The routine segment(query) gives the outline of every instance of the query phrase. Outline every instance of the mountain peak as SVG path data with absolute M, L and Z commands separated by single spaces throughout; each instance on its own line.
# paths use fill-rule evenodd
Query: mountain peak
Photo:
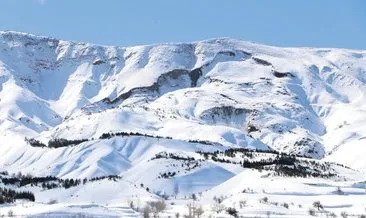
M 14 31 L 8 30 L 4 30 L 6 31 L 0 31 L 0 36 L 4 37 L 4 39 L 18 39 L 22 38 L 27 39 L 36 39 L 43 40 L 45 39 L 56 40 L 55 38 L 51 37 L 38 35 L 29 33 Z

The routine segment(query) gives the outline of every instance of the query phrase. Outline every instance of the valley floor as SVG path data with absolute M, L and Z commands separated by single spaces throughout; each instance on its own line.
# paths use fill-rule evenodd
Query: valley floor
M 336 181 L 329 179 L 270 177 L 265 171 L 261 172 L 254 170 L 248 169 L 229 180 L 207 191 L 195 194 L 198 200 L 192 200 L 191 196 L 187 196 L 180 192 L 177 197 L 171 196 L 166 200 L 167 208 L 158 217 L 175 217 L 178 212 L 181 218 L 188 214 L 188 204 L 193 205 L 197 208 L 202 207 L 203 211 L 202 217 L 230 217 L 224 208 L 236 208 L 240 217 L 312 217 L 311 213 L 318 217 L 330 217 L 334 214 L 338 217 L 347 214 L 351 217 L 362 217 L 361 215 L 366 214 L 366 183 L 357 181 L 357 177 L 352 181 Z M 159 196 L 146 192 L 138 186 L 121 180 L 116 181 L 104 180 L 88 183 L 67 189 L 60 188 L 48 190 L 42 190 L 36 187 L 29 187 L 36 195 L 36 202 L 18 201 L 13 204 L 3 204 L 0 208 L 0 215 L 7 216 L 10 210 L 14 216 L 37 217 L 143 217 L 143 208 L 146 202 L 159 200 Z M 318 200 L 323 208 L 318 210 L 313 204 Z

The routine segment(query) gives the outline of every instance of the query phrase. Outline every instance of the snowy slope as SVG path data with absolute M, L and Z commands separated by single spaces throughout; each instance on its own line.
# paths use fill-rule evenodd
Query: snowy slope
M 237 165 L 205 160 L 197 151 L 212 152 L 233 148 L 243 148 L 282 152 L 345 165 L 356 171 L 335 170 L 342 178 L 362 180 L 366 167 L 366 149 L 364 145 L 366 141 L 366 51 L 339 49 L 293 48 L 280 48 L 227 38 L 188 43 L 148 45 L 131 47 L 105 46 L 66 41 L 23 33 L 5 31 L 0 34 L 0 169 L 15 173 L 19 171 L 36 176 L 55 176 L 65 178 L 80 178 L 110 175 L 121 175 L 125 180 L 135 184 L 145 183 L 156 192 L 172 194 L 179 185 L 182 195 L 209 190 L 237 177 L 245 170 Z M 33 147 L 24 141 L 25 137 L 34 138 L 46 144 L 50 139 L 61 138 L 71 140 L 87 138 L 86 142 L 61 148 Z M 104 133 L 139 133 L 131 136 L 100 138 Z M 156 158 L 164 152 L 179 156 L 178 160 L 167 158 Z M 178 174 L 164 179 L 162 174 L 174 171 Z

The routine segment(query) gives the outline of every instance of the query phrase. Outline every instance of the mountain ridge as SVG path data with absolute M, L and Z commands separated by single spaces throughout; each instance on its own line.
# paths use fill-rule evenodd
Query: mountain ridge
M 210 141 L 228 146 L 256 146 L 322 159 L 327 153 L 344 146 L 339 145 L 324 147 L 324 139 L 331 140 L 326 137 L 329 127 L 325 124 L 329 119 L 323 120 L 330 112 L 326 105 L 337 105 L 330 110 L 339 107 L 354 108 L 364 100 L 365 80 L 362 72 L 364 53 L 355 54 L 356 50 L 333 49 L 329 50 L 310 48 L 280 48 L 227 38 L 213 39 L 190 43 L 159 44 L 144 46 L 122 47 L 105 46 L 65 41 L 41 36 L 10 31 L 0 33 L 2 41 L 0 56 L 3 77 L 0 91 L 6 88 L 7 93 L 16 92 L 15 97 L 3 96 L 7 105 L 16 105 L 16 107 L 2 107 L 7 117 L 3 118 L 3 130 L 7 130 L 9 124 L 19 137 L 34 137 L 46 142 L 52 138 L 83 139 L 97 138 L 104 133 L 124 131 L 166 136 L 176 139 Z M 196 134 L 190 135 L 173 133 L 172 128 L 179 132 L 186 128 L 191 128 L 201 131 L 214 132 L 203 137 Z M 362 134 L 346 133 L 353 135 L 340 139 L 340 143 L 350 137 L 354 143 L 357 136 Z M 130 122 L 131 128 L 121 123 L 109 125 L 116 118 L 122 122 Z M 140 122 L 148 116 L 150 120 L 146 126 Z M 254 72 L 253 77 L 239 72 Z M 335 64 L 340 59 L 345 61 Z M 178 103 L 179 107 L 171 106 Z M 255 131 L 249 133 L 250 128 Z
M 226 36 L 218 37 L 214 37 L 202 40 L 183 42 L 163 42 L 159 43 L 141 44 L 123 46 L 121 45 L 115 45 L 101 44 L 84 41 L 70 40 L 64 40 L 59 37 L 50 36 L 39 34 L 35 34 L 27 32 L 18 31 L 10 30 L 0 30 L 0 34 L 5 34 L 15 35 L 26 36 L 43 39 L 57 40 L 71 42 L 75 44 L 88 44 L 92 46 L 103 47 L 118 47 L 122 48 L 135 47 L 151 46 L 164 45 L 190 44 L 201 42 L 208 42 L 218 40 L 228 40 L 239 41 L 244 42 L 248 44 L 262 45 L 262 46 L 278 48 L 288 49 L 321 50 L 342 50 L 346 51 L 365 52 L 365 49 L 357 49 L 341 47 L 319 47 L 297 46 L 285 46 L 271 45 L 264 43 L 259 43 L 255 41 L 248 40 L 232 37 Z

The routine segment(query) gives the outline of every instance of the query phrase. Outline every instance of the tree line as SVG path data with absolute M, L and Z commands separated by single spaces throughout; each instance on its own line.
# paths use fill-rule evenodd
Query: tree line
M 295 177 L 315 177 L 328 178 L 337 176 L 336 174 L 330 171 L 330 163 L 320 163 L 305 157 L 296 155 L 292 155 L 278 152 L 273 150 L 265 151 L 267 150 L 252 150 L 245 148 L 231 148 L 224 151 L 207 152 L 199 151 L 196 152 L 203 155 L 206 160 L 210 159 L 216 162 L 225 163 L 236 164 L 240 165 L 244 168 L 251 168 L 259 170 L 272 170 L 274 173 L 274 175 L 282 176 Z M 251 160 L 256 153 L 265 153 L 275 155 L 265 159 L 263 158 L 259 160 Z M 241 154 L 240 161 L 230 159 L 237 157 L 238 154 Z M 300 156 L 303 159 L 299 159 Z
M 90 178 L 89 180 L 87 178 L 81 179 L 75 179 L 71 178 L 63 179 L 57 177 L 51 176 L 41 177 L 37 177 L 25 176 L 21 175 L 17 177 L 5 177 L 1 178 L 1 182 L 5 185 L 11 185 L 19 187 L 22 187 L 27 185 L 36 186 L 40 186 L 44 189 L 64 188 L 67 189 L 82 184 L 86 184 L 88 181 L 91 182 L 102 180 L 106 179 L 116 181 L 122 177 L 115 175 L 103 176 Z
M 15 200 L 20 199 L 24 199 L 35 202 L 35 197 L 33 193 L 28 191 L 16 191 L 11 189 L 1 188 L 0 189 L 0 204 L 8 203 L 12 203 L 16 201 Z
M 45 148 L 43 147 L 55 148 L 71 146 L 75 146 L 84 142 L 90 141 L 94 140 L 94 138 L 90 139 L 77 139 L 71 140 L 63 138 L 57 138 L 49 140 L 47 144 L 33 138 L 25 138 L 25 141 L 30 145 L 34 147 L 40 147 Z M 104 133 L 98 138 L 101 139 L 109 139 L 115 137 L 120 137 L 139 136 L 152 138 L 163 139 L 174 139 L 171 137 L 166 137 L 154 135 L 145 134 L 137 132 L 118 132 L 114 133 L 108 132 L 110 133 Z M 221 144 L 210 142 L 211 141 L 199 140 L 188 140 L 185 142 L 192 143 L 196 143 L 208 145 L 219 145 Z

